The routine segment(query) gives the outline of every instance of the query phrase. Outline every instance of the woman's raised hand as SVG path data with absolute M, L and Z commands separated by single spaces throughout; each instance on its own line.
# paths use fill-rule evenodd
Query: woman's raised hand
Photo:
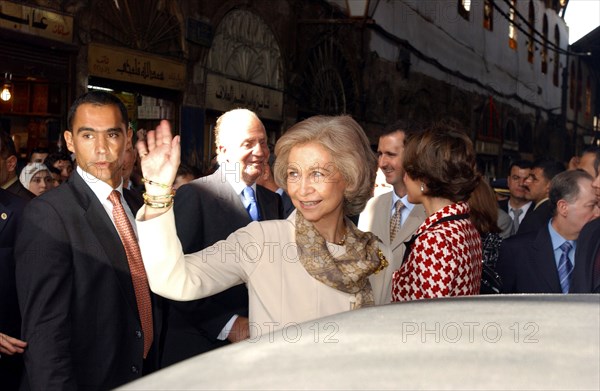
M 168 121 L 162 120 L 155 130 L 146 132 L 146 140 L 139 140 L 136 145 L 139 154 L 141 158 L 141 166 L 146 188 L 146 193 L 150 195 L 162 195 L 170 191 L 169 187 L 173 184 L 180 161 L 180 136 L 173 137 L 171 131 L 171 127 Z

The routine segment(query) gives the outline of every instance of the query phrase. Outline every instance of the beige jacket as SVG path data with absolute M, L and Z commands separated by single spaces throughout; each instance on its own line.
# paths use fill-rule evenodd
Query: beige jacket
M 371 232 L 380 238 L 382 242 L 381 249 L 389 263 L 389 266 L 378 274 L 374 274 L 369 277 L 373 290 L 375 305 L 387 304 L 391 302 L 391 286 L 392 274 L 400 268 L 405 250 L 405 246 L 403 242 L 409 240 L 426 218 L 426 213 L 423 205 L 415 205 L 408 217 L 402 224 L 392 243 L 389 242 L 390 232 L 390 225 L 392 202 L 392 192 L 388 192 L 370 199 L 361 215 L 360 213 L 358 228 L 365 232 Z
M 355 295 L 342 292 L 323 284 L 308 274 L 300 262 L 295 241 L 295 211 L 285 220 L 253 222 L 231 234 L 226 240 L 220 241 L 202 251 L 184 256 L 177 236 L 172 209 L 160 216 L 146 221 L 141 220 L 144 210 L 144 206 L 138 213 L 136 222 L 140 246 L 151 290 L 156 293 L 169 299 L 185 301 L 210 296 L 242 282 L 247 284 L 249 296 L 249 317 L 251 338 L 288 326 L 353 309 L 356 300 Z M 345 252 L 342 246 L 332 245 L 333 256 L 340 256 Z M 317 325 L 322 330 L 327 326 Z

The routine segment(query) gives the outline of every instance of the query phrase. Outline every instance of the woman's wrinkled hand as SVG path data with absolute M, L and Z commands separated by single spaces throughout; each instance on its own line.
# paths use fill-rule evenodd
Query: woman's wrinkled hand
M 144 140 L 139 140 L 136 145 L 139 154 L 141 159 L 141 165 L 143 176 L 146 180 L 146 193 L 152 195 L 162 195 L 169 191 L 162 185 L 171 186 L 175 179 L 178 167 L 180 163 L 180 136 L 173 137 L 171 131 L 171 127 L 168 121 L 162 120 L 155 130 L 148 131 Z

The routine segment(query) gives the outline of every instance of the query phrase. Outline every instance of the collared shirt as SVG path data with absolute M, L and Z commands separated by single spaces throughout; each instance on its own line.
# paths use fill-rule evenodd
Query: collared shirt
M 550 235 L 553 249 L 554 253 L 555 263 L 558 271 L 559 261 L 563 251 L 559 247 L 567 240 L 560 235 L 552 226 L 552 218 L 548 224 L 548 228 Z M 568 254 L 569 258 L 571 260 L 573 267 L 575 264 L 575 256 L 577 241 L 570 241 L 573 246 Z
M 530 201 L 519 208 L 522 212 L 519 217 L 519 222 L 520 224 L 523 220 L 529 208 L 530 208 L 534 202 Z M 510 200 L 508 204 L 509 208 L 509 212 L 508 213 L 512 220 L 514 220 L 514 209 L 510 204 Z
M 123 196 L 122 180 L 118 187 L 114 189 L 105 182 L 97 178 L 91 174 L 82 170 L 78 165 L 75 170 L 91 189 L 101 203 L 112 222 L 115 224 L 113 217 L 113 205 L 108 198 L 110 194 L 113 190 L 117 190 L 120 194 L 121 202 L 137 237 L 137 231 L 134 216 Z
M 249 200 L 248 202 L 243 195 L 243 190 L 248 185 L 242 180 L 240 175 L 237 171 L 237 167 L 240 163 L 235 163 L 236 170 L 228 170 L 227 167 L 228 163 L 224 162 L 219 164 L 223 174 L 222 176 L 232 187 L 240 199 L 245 208 L 247 209 L 249 204 Z M 256 194 L 256 183 L 253 183 L 251 186 Z
M 390 212 L 390 218 L 394 215 L 396 201 L 400 200 L 404 206 L 401 210 L 401 226 L 405 222 L 412 211 L 415 205 L 408 201 L 408 194 L 401 198 L 392 190 L 392 206 Z
M 8 181 L 3 185 L 2 184 L 2 188 L 6 190 L 7 189 L 18 180 L 18 176 L 15 176 L 14 178 Z

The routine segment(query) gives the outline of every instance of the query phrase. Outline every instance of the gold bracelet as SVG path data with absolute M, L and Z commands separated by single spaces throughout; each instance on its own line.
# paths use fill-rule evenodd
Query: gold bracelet
M 158 209 L 167 208 L 173 205 L 173 201 L 163 202 L 159 202 L 149 201 L 145 200 L 144 202 L 148 207 Z
M 156 182 L 142 177 L 141 180 L 143 183 L 147 183 L 147 184 L 159 186 L 159 187 L 167 189 L 172 188 L 172 186 Z
M 162 195 L 150 195 L 145 192 L 142 194 L 143 196 L 144 201 L 157 202 L 165 201 L 167 202 L 173 199 L 175 192 L 172 190 L 170 193 Z

